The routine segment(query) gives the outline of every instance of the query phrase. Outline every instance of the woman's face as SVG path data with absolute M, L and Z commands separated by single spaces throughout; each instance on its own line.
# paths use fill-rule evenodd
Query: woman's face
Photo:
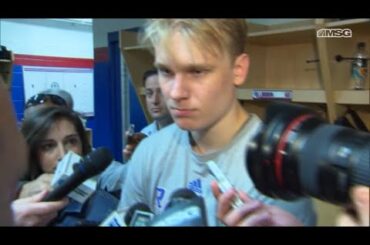
M 65 119 L 61 119 L 56 121 L 49 130 L 46 136 L 40 143 L 38 151 L 38 156 L 41 168 L 44 173 L 54 173 L 58 162 L 58 160 L 62 159 L 65 154 L 70 150 L 79 155 L 82 155 L 82 142 L 79 136 L 75 127 L 69 120 Z

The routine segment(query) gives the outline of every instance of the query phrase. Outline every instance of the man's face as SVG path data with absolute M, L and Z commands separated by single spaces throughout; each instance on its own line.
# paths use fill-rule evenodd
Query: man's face
M 174 33 L 165 44 L 155 46 L 155 63 L 159 71 L 159 82 L 169 110 L 175 122 L 180 128 L 188 130 L 206 130 L 214 126 L 223 119 L 231 109 L 236 100 L 234 84 L 234 72 L 233 63 L 227 55 L 213 55 L 204 49 L 200 48 L 193 42 L 185 39 L 178 33 Z
M 147 78 L 145 82 L 145 93 L 147 108 L 149 112 L 154 120 L 158 120 L 164 117 L 168 116 L 169 113 L 165 103 L 165 101 L 160 88 L 158 80 L 158 75 L 152 75 L 148 77 Z

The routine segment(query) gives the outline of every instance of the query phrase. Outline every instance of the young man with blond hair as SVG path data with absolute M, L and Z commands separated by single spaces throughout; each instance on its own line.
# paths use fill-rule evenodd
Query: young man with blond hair
M 255 115 L 247 112 L 239 103 L 236 94 L 236 87 L 243 84 L 247 77 L 250 60 L 245 48 L 247 33 L 247 27 L 244 19 L 158 19 L 147 22 L 142 40 L 149 43 L 154 48 L 155 64 L 158 70 L 160 86 L 170 112 L 175 124 L 165 128 L 151 137 L 144 139 L 133 154 L 123 186 L 120 206 L 124 211 L 137 202 L 146 203 L 156 215 L 163 212 L 173 192 L 180 188 L 188 188 L 204 198 L 206 206 L 208 223 L 211 226 L 226 224 L 235 225 L 243 218 L 242 214 L 248 211 L 249 219 L 248 225 L 315 225 L 316 217 L 311 200 L 306 198 L 293 202 L 272 199 L 259 193 L 253 184 L 245 167 L 245 150 L 248 143 L 261 128 L 261 120 Z M 216 184 L 211 184 L 214 180 L 207 168 L 206 161 L 214 161 L 236 189 L 246 192 L 248 196 L 242 196 L 243 206 L 234 210 L 229 207 L 219 210 L 218 203 L 220 196 Z

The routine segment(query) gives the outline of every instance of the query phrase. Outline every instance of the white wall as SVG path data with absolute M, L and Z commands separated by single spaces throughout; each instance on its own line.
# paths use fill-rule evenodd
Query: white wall
M 93 40 L 92 25 L 85 25 L 54 20 L 46 19 L 0 19 L 0 43 L 5 46 L 16 54 L 21 54 L 47 56 L 51 56 L 75 58 L 84 58 L 93 59 Z

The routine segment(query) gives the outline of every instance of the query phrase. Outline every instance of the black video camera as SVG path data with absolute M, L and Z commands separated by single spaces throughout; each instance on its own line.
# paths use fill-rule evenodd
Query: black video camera
M 11 83 L 12 65 L 14 58 L 13 59 L 13 54 L 11 51 L 7 50 L 5 46 L 0 45 L 0 74 L 1 78 L 4 82 L 8 89 L 9 87 L 10 89 Z
M 349 193 L 351 186 L 360 185 L 370 186 L 370 134 L 352 129 L 326 123 L 315 111 L 303 106 L 284 103 L 271 104 L 267 109 L 264 127 L 256 136 L 247 147 L 246 162 L 247 169 L 258 190 L 271 197 L 291 200 L 308 195 L 336 204 L 344 204 L 349 203 L 350 197 Z

